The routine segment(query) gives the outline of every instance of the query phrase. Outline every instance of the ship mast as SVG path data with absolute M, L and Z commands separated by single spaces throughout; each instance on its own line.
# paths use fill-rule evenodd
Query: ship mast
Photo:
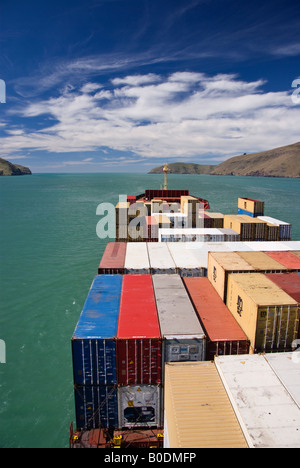
M 169 171 L 168 164 L 165 164 L 165 165 L 163 169 L 165 180 L 164 190 L 167 190 L 167 175 Z

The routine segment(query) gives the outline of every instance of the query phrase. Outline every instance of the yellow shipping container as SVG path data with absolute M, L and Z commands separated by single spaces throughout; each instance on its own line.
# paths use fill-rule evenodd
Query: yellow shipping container
M 241 237 L 241 241 L 254 241 L 265 240 L 266 236 L 266 223 L 263 221 L 256 218 L 252 218 L 247 215 L 224 215 L 224 228 L 229 228 L 235 230 Z
M 251 349 L 250 353 L 258 352 L 279 351 L 290 350 L 292 343 L 296 338 L 298 327 L 299 314 L 298 303 L 270 280 L 262 273 L 250 274 L 230 274 L 228 277 L 227 300 L 227 306 L 238 323 L 246 334 L 250 342 Z
M 172 227 L 172 223 L 168 217 L 166 215 L 162 214 L 156 214 L 152 216 L 156 219 L 159 228 L 170 228 Z
M 244 252 L 237 252 L 240 256 L 256 270 L 262 272 L 286 272 L 287 268 L 263 252 L 257 251 L 246 251 Z
M 214 363 L 210 362 L 203 362 L 191 363 L 166 363 L 165 371 L 165 448 L 249 448 L 247 441 L 218 372 Z
M 217 292 L 224 302 L 226 302 L 226 295 L 228 276 L 229 273 L 233 273 L 248 272 L 255 271 L 255 268 L 242 258 L 238 253 L 234 252 L 209 252 L 208 257 L 208 266 L 207 275 L 209 280 L 216 290 Z
M 263 215 L 264 211 L 264 202 L 262 201 L 246 198 L 239 198 L 238 201 L 238 208 L 249 212 L 254 214 L 255 216 L 259 216 Z

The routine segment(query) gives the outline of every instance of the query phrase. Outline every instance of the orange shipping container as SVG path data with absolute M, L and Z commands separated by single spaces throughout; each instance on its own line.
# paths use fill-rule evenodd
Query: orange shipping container
M 289 251 L 267 251 L 266 254 L 283 265 L 290 271 L 300 271 L 300 258 L 296 255 L 293 253 Z
M 195 278 L 189 277 L 183 279 L 192 302 L 207 336 L 206 360 L 213 360 L 215 355 L 226 355 L 249 354 L 249 342 L 247 337 L 217 293 L 207 278 Z

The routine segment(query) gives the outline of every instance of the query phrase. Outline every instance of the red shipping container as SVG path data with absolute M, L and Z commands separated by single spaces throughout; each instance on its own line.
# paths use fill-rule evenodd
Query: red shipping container
M 266 251 L 265 253 L 283 265 L 289 270 L 300 271 L 300 258 L 289 251 Z
M 265 276 L 275 283 L 278 286 L 290 296 L 300 304 L 300 275 L 297 273 L 269 273 L 265 275 Z M 298 338 L 300 338 L 300 326 L 298 332 Z
M 117 373 L 119 385 L 159 385 L 162 380 L 162 342 L 156 304 L 151 275 L 129 275 L 123 277 L 123 283 L 117 337 Z
M 201 277 L 185 277 L 183 280 L 192 302 L 200 319 L 202 325 L 207 335 L 207 339 L 206 360 L 213 360 L 215 355 L 226 355 L 249 354 L 249 342 L 247 337 L 207 278 Z
M 125 261 L 127 244 L 122 242 L 116 243 L 108 243 L 105 250 L 98 268 L 98 274 L 124 274 Z

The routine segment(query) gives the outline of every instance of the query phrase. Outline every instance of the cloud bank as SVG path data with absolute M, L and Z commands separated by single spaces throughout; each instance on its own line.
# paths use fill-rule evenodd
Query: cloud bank
M 211 76 L 202 73 L 186 72 L 179 72 L 166 76 L 151 73 L 114 78 L 102 83 L 91 81 L 77 88 L 66 85 L 58 96 L 28 103 L 22 108 L 11 110 L 11 114 L 25 120 L 21 130 L 8 127 L 5 135 L 1 140 L 1 153 L 7 155 L 25 151 L 44 151 L 50 153 L 91 152 L 108 149 L 133 154 L 143 158 L 162 158 L 173 159 L 193 158 L 217 161 L 233 155 L 264 150 L 296 142 L 299 138 L 300 107 L 293 104 L 290 91 L 282 92 L 263 92 L 264 83 L 262 80 L 251 82 L 242 81 L 236 75 L 222 74 Z M 37 131 L 30 130 L 30 119 L 41 120 L 41 128 Z

